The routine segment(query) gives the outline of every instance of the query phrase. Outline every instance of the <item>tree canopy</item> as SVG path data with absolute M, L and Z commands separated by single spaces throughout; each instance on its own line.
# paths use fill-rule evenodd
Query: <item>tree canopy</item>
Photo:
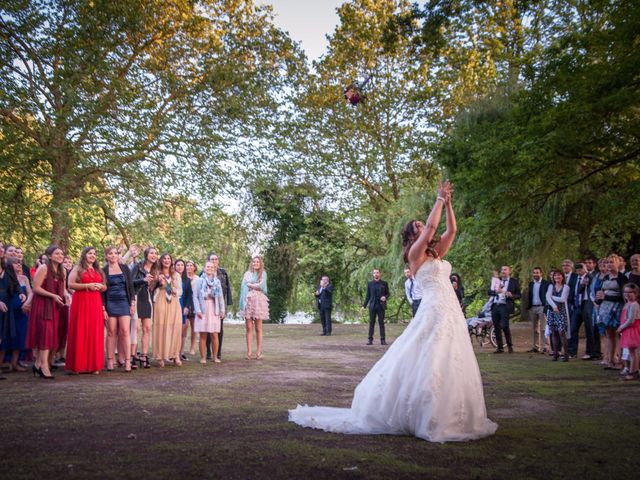
M 0 9 L 0 227 L 6 237 L 36 252 L 53 239 L 77 253 L 86 243 L 152 243 L 177 255 L 202 259 L 211 248 L 222 252 L 223 262 L 239 280 L 251 253 L 263 252 L 270 280 L 271 302 L 275 320 L 296 309 L 313 310 L 313 289 L 320 275 L 328 274 L 336 286 L 337 308 L 344 314 L 355 317 L 372 267 L 379 268 L 394 287 L 389 313 L 392 319 L 406 318 L 409 311 L 400 289 L 403 282 L 399 230 L 407 220 L 426 217 L 434 199 L 436 181 L 446 176 L 454 182 L 460 234 L 448 256 L 471 294 L 484 291 L 491 270 L 506 262 L 525 278 L 533 264 L 551 267 L 563 258 L 639 252 L 640 126 L 640 7 L 621 0 L 532 1 L 431 0 L 416 4 L 403 0 L 346 0 L 337 10 L 339 20 L 323 56 L 309 63 L 299 45 L 274 25 L 272 10 L 248 0 L 153 1 L 7 0 Z M 361 86 L 362 99 L 355 106 L 344 98 L 347 85 Z

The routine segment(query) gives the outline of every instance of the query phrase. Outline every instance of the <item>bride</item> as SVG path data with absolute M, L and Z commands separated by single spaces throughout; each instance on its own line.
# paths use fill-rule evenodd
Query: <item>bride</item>
M 492 435 L 498 426 L 487 418 L 483 389 L 479 368 L 468 335 L 466 322 L 449 278 L 451 267 L 443 258 L 454 240 L 457 226 L 451 202 L 452 185 L 447 181 L 439 185 L 437 199 L 425 225 L 419 221 L 410 221 L 402 230 L 404 258 L 423 290 L 422 302 L 413 320 L 356 388 L 350 408 L 318 407 L 301 406 L 289 411 L 289 420 L 300 425 L 337 433 L 414 435 L 429 441 L 438 442 L 470 440 Z M 446 230 L 439 240 L 435 234 L 444 208 L 446 212 Z

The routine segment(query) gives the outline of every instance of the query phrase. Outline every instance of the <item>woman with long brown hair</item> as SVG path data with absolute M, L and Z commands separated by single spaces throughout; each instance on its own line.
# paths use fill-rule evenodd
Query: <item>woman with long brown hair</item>
M 263 335 L 262 322 L 269 319 L 269 309 L 267 293 L 267 274 L 264 269 L 264 263 L 262 257 L 258 255 L 254 255 L 248 269 L 244 274 L 241 286 L 240 299 L 240 314 L 245 319 L 246 327 L 246 338 L 247 352 L 246 359 L 252 359 L 252 339 L 254 327 L 256 335 L 256 360 L 261 360 L 263 355 L 262 348 L 262 341 Z
M 183 351 L 188 329 L 190 326 L 191 332 L 190 347 L 189 352 L 192 356 L 195 354 L 196 339 L 198 334 L 194 331 L 195 315 L 195 307 L 194 300 L 198 283 L 197 268 L 195 262 L 188 260 L 185 265 L 185 271 L 183 275 L 184 294 L 183 315 L 185 315 L 187 322 L 183 324 L 182 335 L 182 345 Z
M 422 300 L 413 320 L 356 388 L 350 409 L 300 406 L 289 412 L 289 419 L 301 425 L 339 433 L 413 435 L 432 442 L 462 441 L 480 438 L 495 433 L 496 425 L 487 418 L 480 372 L 469 338 L 464 316 L 450 281 L 451 265 L 443 259 L 455 238 L 457 228 L 451 200 L 452 188 L 448 181 L 439 186 L 437 199 L 425 224 L 416 220 L 407 223 L 402 231 L 405 261 L 424 291 Z M 441 238 L 435 239 L 443 210 L 446 210 L 446 228 Z
M 158 260 L 158 276 L 154 288 L 154 302 L 152 347 L 153 355 L 162 369 L 165 365 L 165 360 L 174 359 L 175 366 L 181 366 L 180 349 L 182 337 L 181 333 L 182 327 L 182 313 L 179 299 L 182 294 L 182 280 L 179 274 L 174 271 L 171 254 L 163 253 Z
M 139 361 L 141 367 L 150 368 L 150 364 L 148 354 L 149 345 L 151 337 L 151 319 L 153 315 L 153 307 L 151 295 L 151 287 L 157 276 L 157 263 L 158 254 L 157 249 L 153 247 L 149 247 L 144 250 L 144 258 L 141 262 L 134 265 L 132 269 L 132 275 L 136 297 L 136 301 L 137 317 L 140 322 L 142 332 L 141 347 L 142 352 Z M 131 331 L 131 352 L 133 356 L 136 352 L 138 339 L 138 328 L 137 321 L 133 321 Z
M 69 287 L 74 290 L 69 317 L 69 329 L 67 341 L 67 352 L 65 364 L 65 370 L 75 373 L 90 373 L 98 374 L 104 366 L 104 322 L 105 316 L 101 293 L 107 289 L 104 274 L 97 260 L 97 253 L 94 247 L 90 246 L 83 249 L 78 262 L 69 275 Z
M 39 267 L 34 278 L 33 292 L 27 337 L 27 348 L 35 349 L 35 360 L 32 370 L 35 377 L 36 373 L 43 379 L 53 379 L 50 370 L 50 352 L 58 348 L 58 326 L 60 309 L 65 303 L 65 274 L 62 265 L 64 254 L 61 248 L 56 245 L 50 245 L 45 252 L 47 258 L 46 263 Z

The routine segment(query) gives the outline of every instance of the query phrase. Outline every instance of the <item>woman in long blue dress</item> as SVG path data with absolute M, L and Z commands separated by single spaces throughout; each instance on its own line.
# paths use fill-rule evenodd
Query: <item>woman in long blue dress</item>
M 28 298 L 26 289 L 22 284 L 29 285 L 28 279 L 23 274 L 22 264 L 15 258 L 8 258 L 4 269 L 0 268 L 0 331 L 1 337 L 0 356 L 4 361 L 4 352 L 11 353 L 11 371 L 27 371 L 18 364 L 20 354 L 25 348 L 26 333 L 28 320 L 21 308 Z

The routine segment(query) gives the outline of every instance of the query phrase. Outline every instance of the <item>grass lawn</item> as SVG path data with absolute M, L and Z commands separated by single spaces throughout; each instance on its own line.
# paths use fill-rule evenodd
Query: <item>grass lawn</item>
M 640 479 L 640 381 L 620 382 L 616 372 L 604 371 L 601 366 L 586 361 L 552 362 L 547 355 L 527 354 L 530 324 L 515 324 L 516 354 L 492 355 L 490 348 L 475 348 L 484 383 L 489 417 L 500 425 L 494 437 L 466 443 L 434 444 L 413 437 L 337 435 L 299 427 L 287 421 L 287 409 L 303 404 L 349 407 L 354 388 L 387 347 L 366 345 L 366 325 L 335 325 L 333 337 L 319 337 L 320 326 L 265 325 L 265 360 L 244 360 L 244 332 L 241 326 L 226 326 L 222 364 L 201 366 L 193 356 L 183 367 L 154 368 L 126 374 L 120 371 L 91 375 L 71 376 L 58 373 L 55 381 L 43 381 L 22 373 L 7 374 L 9 379 L 0 383 L 0 407 L 5 416 L 0 424 L 0 477 L 8 479 L 35 478 L 158 479 L 221 478 L 225 479 L 270 478 L 473 479 Z M 387 327 L 388 340 L 393 340 L 405 327 L 392 325 Z

